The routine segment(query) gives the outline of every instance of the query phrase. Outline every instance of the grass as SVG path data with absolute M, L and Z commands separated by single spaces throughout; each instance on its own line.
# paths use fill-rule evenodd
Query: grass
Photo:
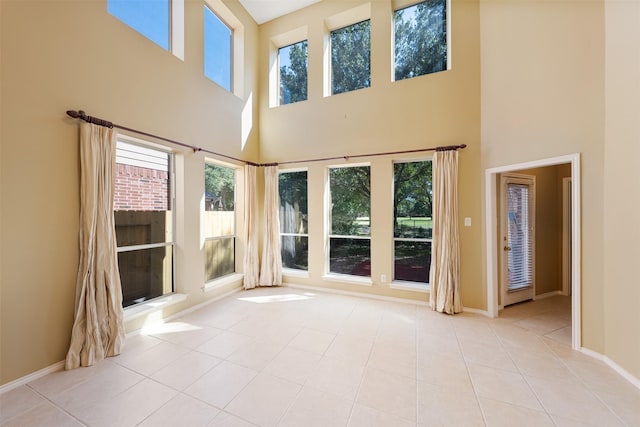
M 432 228 L 432 217 L 398 217 L 398 225 L 402 226 L 422 228 Z M 356 219 L 356 223 L 362 226 L 369 226 L 369 217 L 360 217 Z

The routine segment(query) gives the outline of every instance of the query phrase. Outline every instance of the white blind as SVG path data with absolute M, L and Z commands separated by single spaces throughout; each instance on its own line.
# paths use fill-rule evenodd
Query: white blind
M 532 229 L 530 222 L 530 208 L 529 204 L 530 198 L 530 187 L 525 184 L 515 184 L 511 183 L 507 185 L 507 213 L 508 217 L 507 236 L 507 244 L 511 249 L 508 254 L 508 286 L 509 290 L 516 290 L 532 286 L 533 274 L 533 256 L 534 250 L 533 246 Z

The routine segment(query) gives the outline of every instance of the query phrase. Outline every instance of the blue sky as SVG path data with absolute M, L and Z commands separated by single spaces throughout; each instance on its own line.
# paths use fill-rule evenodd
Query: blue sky
M 166 50 L 169 50 L 170 6 L 169 0 L 108 0 L 108 12 L 156 43 Z

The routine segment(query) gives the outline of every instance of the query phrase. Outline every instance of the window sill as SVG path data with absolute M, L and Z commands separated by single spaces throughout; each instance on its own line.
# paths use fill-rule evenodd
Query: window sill
M 204 292 L 209 292 L 219 288 L 233 283 L 242 281 L 245 275 L 241 273 L 234 273 L 223 277 L 215 279 L 205 283 L 202 288 Z
M 344 283 L 356 285 L 367 286 L 372 286 L 373 283 L 370 277 L 366 277 L 350 275 L 334 274 L 327 274 L 323 276 L 322 275 L 322 279 L 327 281 Z
M 124 309 L 124 321 L 126 322 L 134 319 L 171 306 L 186 300 L 188 296 L 185 294 L 175 293 L 160 297 L 136 305 L 128 307 Z
M 410 291 L 424 293 L 429 293 L 430 289 L 429 284 L 420 284 L 416 282 L 400 281 L 394 281 L 390 283 L 390 288 L 393 289 Z
M 309 278 L 309 274 L 308 271 L 301 270 L 295 269 L 283 268 L 282 273 L 283 276 L 301 278 Z

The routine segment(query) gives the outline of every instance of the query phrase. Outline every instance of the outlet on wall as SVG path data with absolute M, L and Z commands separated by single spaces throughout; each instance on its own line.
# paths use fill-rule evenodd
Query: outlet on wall
M 382 274 L 380 277 L 381 284 L 382 283 L 386 283 L 386 275 Z

